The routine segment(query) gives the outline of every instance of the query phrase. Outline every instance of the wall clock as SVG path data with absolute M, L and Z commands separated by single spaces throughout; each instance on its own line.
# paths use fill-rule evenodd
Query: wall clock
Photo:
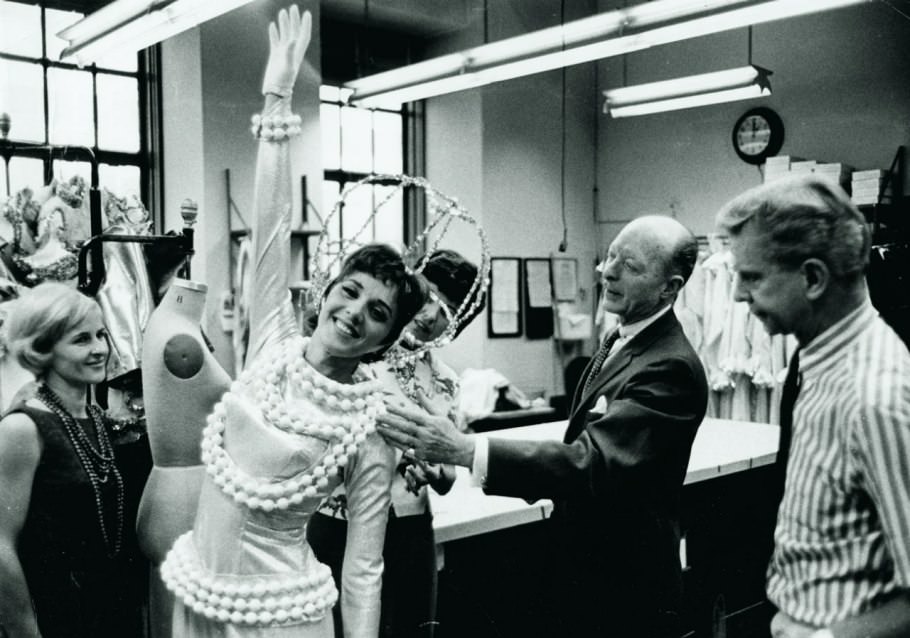
M 737 155 L 744 161 L 751 164 L 762 164 L 766 158 L 776 155 L 781 148 L 784 138 L 784 129 L 782 120 L 774 111 L 766 107 L 756 107 L 745 112 L 735 123 L 732 133 L 732 142 Z

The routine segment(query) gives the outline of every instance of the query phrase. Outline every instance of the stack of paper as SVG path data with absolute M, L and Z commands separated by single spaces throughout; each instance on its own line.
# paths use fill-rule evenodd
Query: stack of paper
M 846 186 L 850 183 L 850 179 L 853 172 L 852 167 L 842 163 L 819 163 L 815 166 L 814 173 L 831 180 L 839 185 Z
M 802 161 L 797 161 L 791 162 L 790 171 L 793 174 L 805 174 L 814 172 L 817 164 L 816 160 L 804 160 Z
M 766 183 L 790 175 L 791 156 L 787 155 L 768 157 L 765 162 L 764 181 Z
M 886 171 L 879 169 L 870 169 L 872 170 L 855 171 L 852 176 L 851 190 L 853 202 L 858 205 L 862 205 L 884 203 L 889 203 L 891 199 L 891 189 L 889 184 L 882 192 L 882 183 L 886 176 Z

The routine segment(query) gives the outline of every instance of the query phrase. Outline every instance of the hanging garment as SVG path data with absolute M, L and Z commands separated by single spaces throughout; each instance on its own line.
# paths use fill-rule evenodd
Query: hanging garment
M 103 251 L 105 263 L 106 276 L 96 296 L 103 313 L 104 321 L 110 337 L 111 351 L 107 373 L 110 381 L 141 366 L 142 335 L 154 306 L 154 302 L 141 243 L 105 242 Z M 111 225 L 106 232 L 126 235 L 136 234 L 133 229 L 125 225 Z

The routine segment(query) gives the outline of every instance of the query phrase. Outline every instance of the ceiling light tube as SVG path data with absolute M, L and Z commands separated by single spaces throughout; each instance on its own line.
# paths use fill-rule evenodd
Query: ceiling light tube
M 82 66 L 115 52 L 119 54 L 138 51 L 248 3 L 253 0 L 117 0 L 60 32 L 58 36 L 69 41 L 69 46 L 61 53 L 61 60 L 74 62 Z
M 388 106 L 478 87 L 495 82 L 624 54 L 656 46 L 763 23 L 866 3 L 872 0 L 773 0 L 745 2 L 734 0 L 697 1 L 693 0 L 655 0 L 646 3 L 508 39 L 348 82 L 344 86 L 352 90 L 351 102 L 363 106 L 383 105 Z M 566 36 L 566 48 L 554 48 L 552 33 L 560 31 Z M 627 21 L 618 29 L 611 27 L 619 14 Z M 544 33 L 534 53 L 528 44 Z M 690 15 L 686 20 L 655 27 L 661 22 L 679 19 Z M 723 10 L 709 15 L 702 14 L 719 7 Z M 599 34 L 594 42 L 589 41 L 592 33 Z M 635 27 L 642 30 L 630 34 Z M 595 19 L 601 30 L 594 27 Z
M 558 26 L 548 28 L 494 42 L 352 81 L 346 85 L 364 95 L 378 89 L 399 88 L 421 82 L 435 80 L 447 75 L 460 74 L 469 68 L 474 69 L 500 64 L 526 56 L 539 55 L 544 52 L 557 52 L 631 29 L 703 13 L 723 7 L 748 4 L 750 0 L 655 0 L 644 4 L 595 15 Z
M 611 117 L 618 118 L 636 116 L 697 107 L 768 96 L 771 94 L 770 89 L 761 89 L 757 87 L 743 87 L 740 88 L 670 99 L 615 108 L 610 110 Z
M 714 72 L 670 80 L 620 88 L 604 91 L 605 98 L 604 111 L 616 118 L 689 108 L 706 105 L 760 97 L 771 95 L 771 89 L 768 77 L 772 72 L 757 66 L 748 66 L 740 68 Z
M 70 26 L 59 32 L 57 36 L 66 40 L 81 40 L 89 38 L 95 34 L 108 32 L 148 12 L 150 4 L 149 0 L 119 0 L 104 6 Z

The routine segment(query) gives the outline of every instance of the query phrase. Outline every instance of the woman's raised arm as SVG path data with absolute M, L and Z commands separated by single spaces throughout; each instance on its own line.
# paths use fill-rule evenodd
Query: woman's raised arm
M 269 345 L 287 338 L 297 329 L 288 289 L 288 275 L 290 252 L 291 173 L 289 139 L 300 132 L 300 119 L 291 112 L 292 91 L 310 38 L 311 17 L 308 11 L 301 14 L 295 5 L 288 10 L 280 10 L 277 24 L 271 23 L 269 29 L 270 52 L 262 87 L 265 103 L 263 112 L 253 119 L 253 132 L 259 140 L 255 179 L 252 230 L 253 254 L 253 278 L 250 317 L 250 340 L 246 362 L 252 361 Z

